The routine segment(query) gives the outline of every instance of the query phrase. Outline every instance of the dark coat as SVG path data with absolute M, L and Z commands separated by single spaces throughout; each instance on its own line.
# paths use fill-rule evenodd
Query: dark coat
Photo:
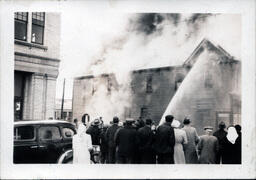
M 175 139 L 174 130 L 171 126 L 171 123 L 164 123 L 157 128 L 156 133 L 154 145 L 154 148 L 157 154 L 173 154 L 174 152 Z
M 116 133 L 115 138 L 115 143 L 117 147 L 117 152 L 119 156 L 123 156 L 130 157 L 135 155 L 137 149 L 138 143 L 138 141 L 137 132 L 135 128 L 129 125 L 128 125 L 123 128 L 119 129 Z
M 152 151 L 152 148 L 155 136 L 150 127 L 146 126 L 143 127 L 138 130 L 139 149 L 141 151 Z
M 213 136 L 217 137 L 219 144 L 219 150 L 222 151 L 222 147 L 224 138 L 226 137 L 227 133 L 224 129 L 221 129 L 217 130 L 214 134 L 213 132 Z
M 108 128 L 105 135 L 105 139 L 107 142 L 109 148 L 111 148 L 115 147 L 114 137 L 116 132 L 118 128 L 121 128 L 116 124 L 114 124 Z
M 103 128 L 102 127 L 101 132 L 99 136 L 100 140 L 100 148 L 102 153 L 107 152 L 108 144 L 108 142 L 106 140 L 106 135 L 105 137 L 107 128 Z
M 240 144 L 238 137 L 236 140 L 235 144 L 232 144 L 231 141 L 230 143 L 226 137 L 225 136 L 223 143 L 223 149 L 222 164 L 240 164 L 241 162 L 241 142 Z
M 146 126 L 143 127 L 138 130 L 138 131 L 139 155 L 139 163 L 143 163 L 148 164 L 155 163 L 156 161 L 155 152 L 154 154 L 153 146 L 155 135 L 151 129 L 150 127 Z
M 91 126 L 87 129 L 86 133 L 90 135 L 91 135 L 92 143 L 92 145 L 100 145 L 100 137 L 101 129 L 100 131 L 99 127 L 95 126 Z

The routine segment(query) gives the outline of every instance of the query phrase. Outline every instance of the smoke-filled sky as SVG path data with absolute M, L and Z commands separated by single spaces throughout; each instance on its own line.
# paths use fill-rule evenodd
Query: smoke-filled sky
M 119 82 L 126 82 L 128 72 L 135 69 L 139 69 L 155 67 L 180 65 L 184 62 L 202 40 L 203 38 L 207 38 L 215 44 L 220 45 L 229 53 L 237 59 L 241 60 L 241 17 L 237 14 L 179 14 L 171 13 L 167 14 L 153 13 L 142 13 L 136 14 L 92 12 L 88 13 L 84 12 L 69 12 L 62 13 L 61 42 L 61 57 L 60 72 L 57 83 L 57 98 L 61 98 L 63 78 L 66 78 L 66 89 L 65 98 L 72 98 L 72 80 L 74 77 L 91 74 L 97 75 L 103 73 L 115 73 Z

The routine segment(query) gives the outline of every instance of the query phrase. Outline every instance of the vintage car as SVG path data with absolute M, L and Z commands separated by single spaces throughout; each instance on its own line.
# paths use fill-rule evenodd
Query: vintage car
M 24 121 L 14 122 L 14 145 L 13 162 L 16 163 L 62 163 L 61 159 L 65 156 L 65 164 L 72 160 L 72 153 L 67 159 L 66 152 L 72 152 L 72 137 L 76 132 L 74 125 L 68 122 L 59 120 L 42 120 L 38 121 Z

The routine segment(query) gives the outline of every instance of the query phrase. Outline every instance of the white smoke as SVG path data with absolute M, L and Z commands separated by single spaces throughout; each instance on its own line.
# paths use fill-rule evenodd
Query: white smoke
M 91 74 L 97 76 L 104 73 L 114 73 L 120 88 L 113 92 L 109 101 L 109 94 L 103 92 L 99 86 L 98 91 L 93 97 L 95 98 L 91 102 L 92 108 L 100 103 L 103 107 L 107 107 L 104 113 L 111 117 L 115 115 L 117 111 L 109 109 L 115 109 L 122 111 L 128 106 L 131 99 L 130 84 L 131 81 L 130 72 L 134 70 L 157 67 L 181 65 L 189 56 L 202 40 L 204 38 L 208 38 L 216 44 L 220 45 L 228 52 L 237 59 L 241 59 L 241 19 L 240 15 L 232 14 L 207 14 L 203 15 L 187 14 L 161 14 L 155 18 L 150 27 L 154 27 L 151 33 L 149 28 L 150 33 L 140 32 L 137 28 L 138 23 L 145 23 L 142 21 L 137 21 L 139 17 L 148 15 L 146 14 L 119 14 L 97 13 L 95 14 L 86 14 L 82 22 L 78 25 L 73 21 L 68 21 L 68 25 L 74 27 L 76 33 L 69 32 L 65 45 L 70 46 L 70 50 L 64 53 L 64 57 L 70 59 L 63 64 L 63 71 L 69 67 L 73 67 L 68 73 L 70 77 Z M 73 48 L 78 41 L 85 42 L 78 48 Z M 63 18 L 65 22 L 68 15 Z M 118 113 L 123 114 L 123 112 Z

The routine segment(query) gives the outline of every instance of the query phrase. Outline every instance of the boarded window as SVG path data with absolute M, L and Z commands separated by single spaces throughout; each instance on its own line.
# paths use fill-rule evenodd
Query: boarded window
M 107 79 L 107 89 L 108 93 L 110 93 L 113 85 L 111 80 L 109 76 Z
M 152 93 L 153 89 L 152 88 L 152 75 L 149 75 L 147 78 L 146 89 L 146 93 Z
M 213 78 L 211 73 L 207 71 L 206 73 L 205 71 L 205 79 L 204 84 L 205 88 L 213 88 Z
M 147 117 L 148 115 L 148 108 L 146 107 L 142 107 L 141 110 L 140 117 L 143 119 Z

